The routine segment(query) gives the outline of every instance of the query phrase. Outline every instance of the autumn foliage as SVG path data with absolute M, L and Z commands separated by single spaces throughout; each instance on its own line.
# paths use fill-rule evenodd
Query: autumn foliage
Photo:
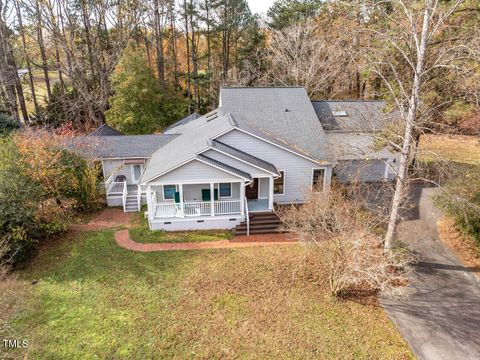
M 3 251 L 3 261 L 9 263 L 25 257 L 35 245 L 52 235 L 66 230 L 69 219 L 75 212 L 90 210 L 100 205 L 100 199 L 97 187 L 97 169 L 94 162 L 86 160 L 65 148 L 67 135 L 57 135 L 42 131 L 27 130 L 0 138 L 0 203 L 0 241 Z

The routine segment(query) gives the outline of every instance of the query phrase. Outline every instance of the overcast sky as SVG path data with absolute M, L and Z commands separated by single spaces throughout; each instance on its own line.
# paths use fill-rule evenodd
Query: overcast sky
M 267 10 L 268 10 L 275 0 L 248 0 L 248 3 L 252 13 L 261 13 L 266 14 Z

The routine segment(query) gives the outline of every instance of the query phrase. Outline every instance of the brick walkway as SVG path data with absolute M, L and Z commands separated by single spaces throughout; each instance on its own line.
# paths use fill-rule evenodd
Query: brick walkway
M 206 242 L 167 243 L 151 243 L 147 244 L 134 242 L 129 236 L 128 230 L 120 230 L 115 232 L 115 238 L 118 245 L 126 249 L 135 251 L 144 252 L 166 251 L 173 250 L 189 250 L 212 249 L 226 249 L 252 247 L 278 245 L 284 245 L 297 244 L 298 242 L 294 241 L 286 234 L 277 234 L 253 235 L 249 237 L 243 236 L 236 237 L 232 240 L 222 240 Z

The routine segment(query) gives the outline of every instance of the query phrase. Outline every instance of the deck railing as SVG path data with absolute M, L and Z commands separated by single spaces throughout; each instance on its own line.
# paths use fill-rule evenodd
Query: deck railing
M 126 201 L 128 192 L 127 191 L 127 183 L 125 180 L 123 183 L 122 199 L 124 213 L 126 210 Z
M 241 211 L 241 205 L 240 200 L 222 200 L 220 201 L 215 201 L 214 204 L 214 210 L 215 214 L 224 215 L 238 213 L 242 212 Z
M 183 203 L 183 210 L 181 204 L 177 203 L 154 203 L 154 217 L 157 218 L 182 217 L 190 217 L 211 216 L 211 201 L 197 201 L 195 202 L 187 202 Z M 222 215 L 237 214 L 241 213 L 241 200 L 221 200 L 219 201 L 214 201 L 214 215 Z

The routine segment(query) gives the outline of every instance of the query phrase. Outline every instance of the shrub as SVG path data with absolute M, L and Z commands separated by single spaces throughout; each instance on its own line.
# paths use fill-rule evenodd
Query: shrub
M 7 113 L 0 112 L 0 135 L 10 133 L 20 128 L 20 124 L 12 117 L 6 114 Z
M 26 257 L 34 245 L 54 234 L 65 231 L 72 214 L 76 211 L 90 210 L 99 205 L 100 200 L 97 188 L 96 169 L 93 162 L 88 161 L 65 149 L 63 138 L 41 131 L 24 130 L 24 131 L 0 138 L 0 208 L 0 242 L 6 250 L 4 254 L 0 256 L 4 261 L 10 262 L 20 260 Z
M 454 219 L 455 222 L 460 229 L 473 236 L 473 237 L 480 248 L 480 166 L 476 166 L 470 168 L 458 176 L 447 183 L 440 194 L 435 199 L 435 203 Z
M 349 292 L 362 290 L 371 291 L 381 291 L 385 293 L 392 293 L 396 292 L 398 285 L 405 282 L 410 269 L 412 258 L 408 252 L 397 249 L 387 252 L 383 250 L 382 241 L 383 235 L 378 229 L 382 221 L 380 217 L 363 209 L 361 205 L 352 200 L 345 197 L 339 189 L 334 189 L 328 193 L 309 193 L 308 202 L 302 206 L 298 207 L 293 206 L 279 213 L 287 230 L 295 234 L 307 247 L 313 254 L 313 258 L 323 279 L 328 285 L 332 294 L 336 296 Z

